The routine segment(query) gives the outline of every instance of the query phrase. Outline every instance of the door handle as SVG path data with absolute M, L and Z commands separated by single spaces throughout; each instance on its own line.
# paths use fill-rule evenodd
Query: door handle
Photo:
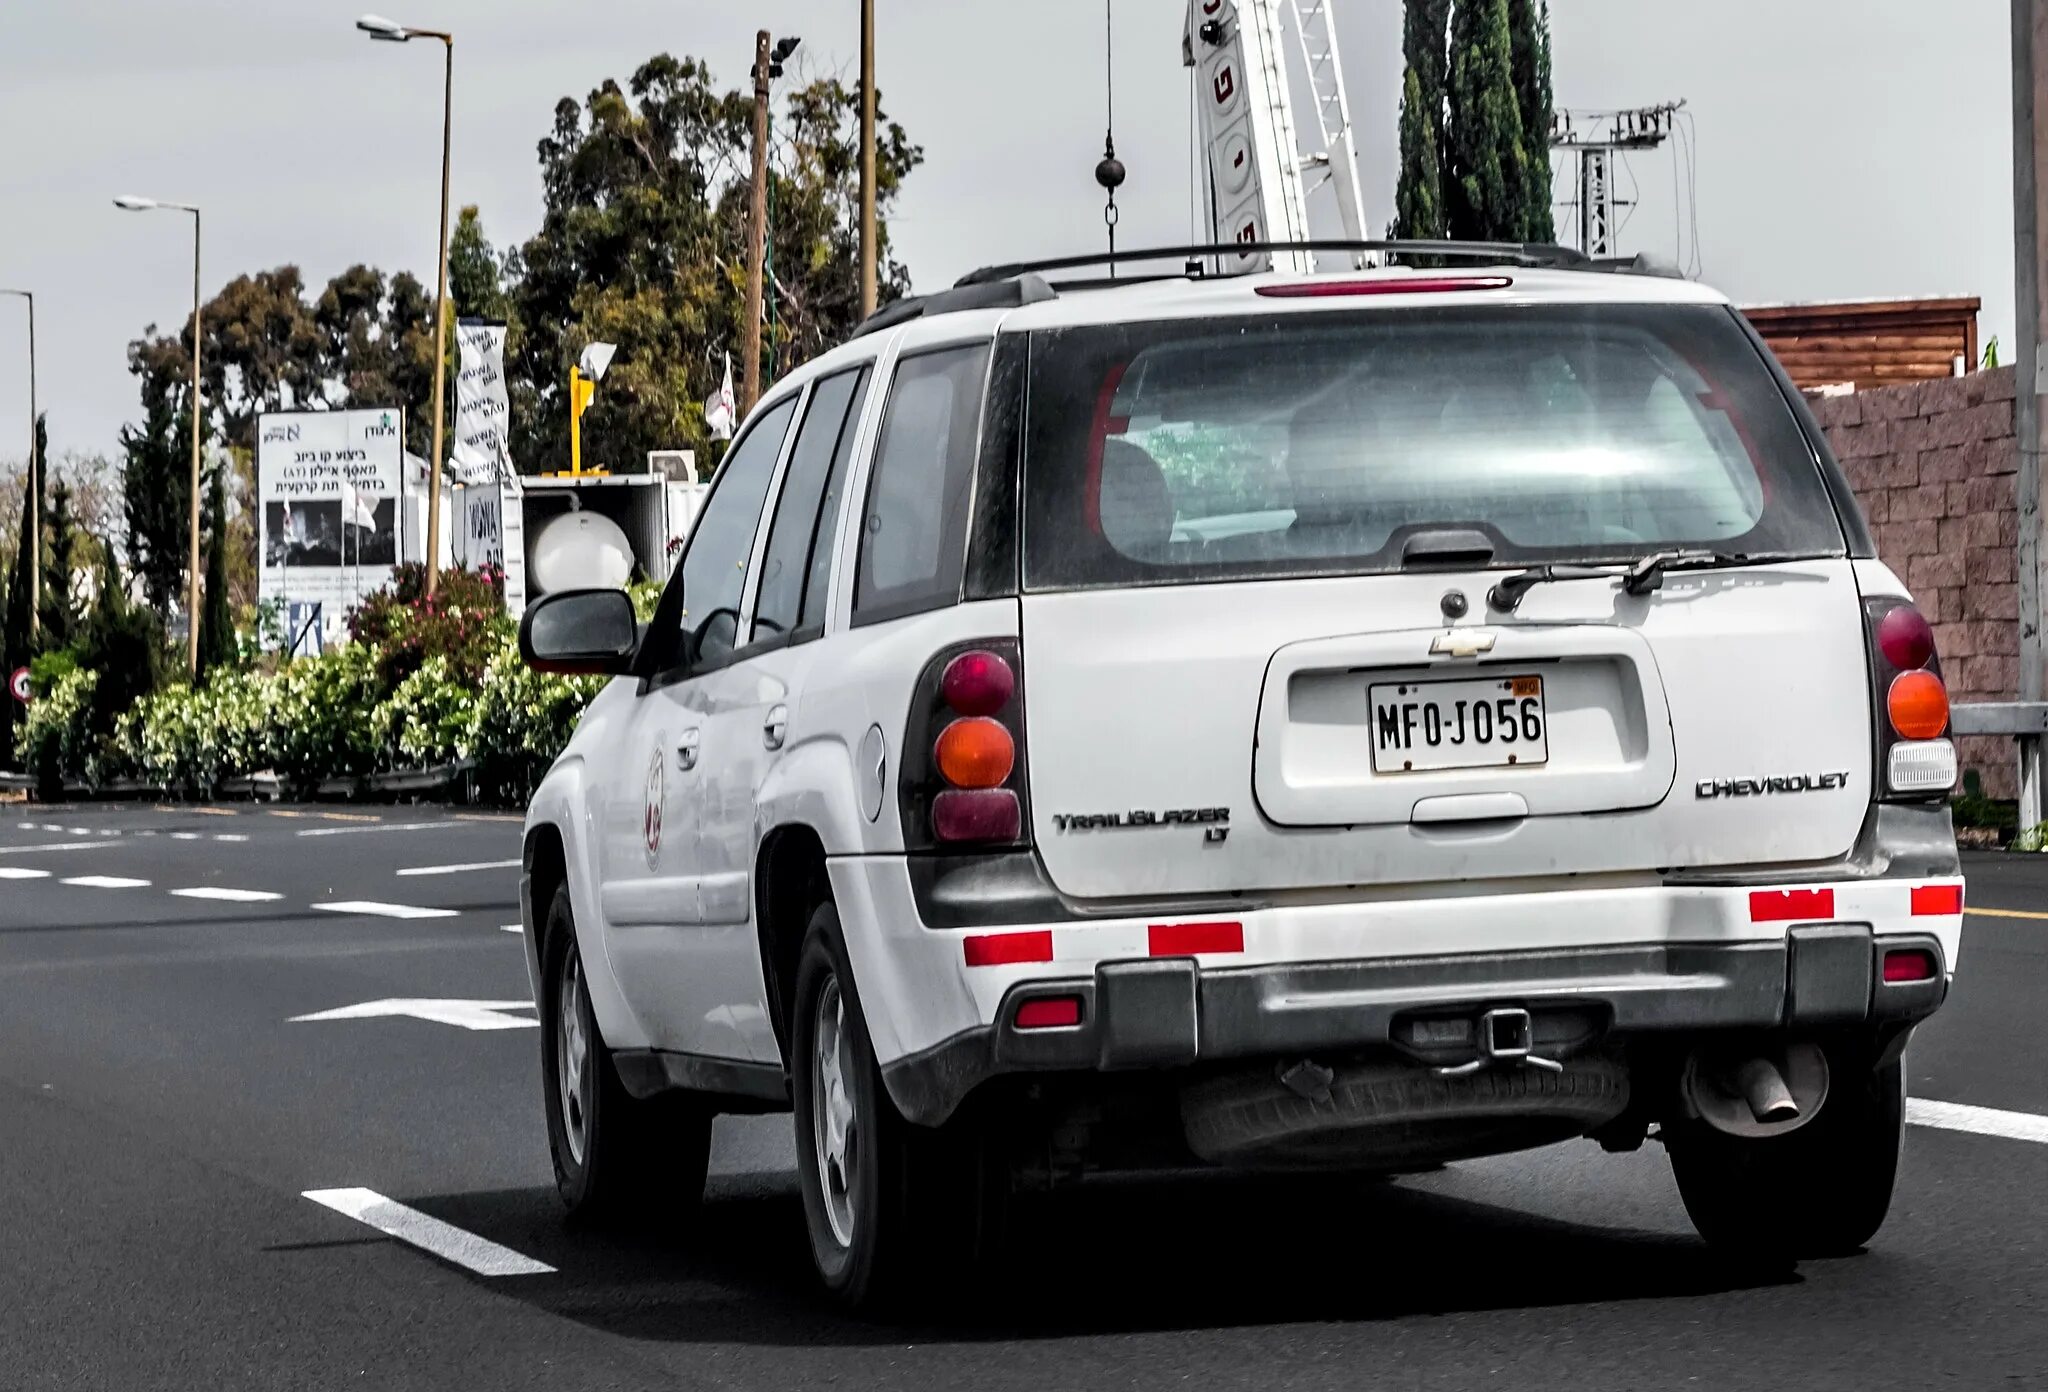
M 702 732 L 698 729 L 693 728 L 682 732 L 676 750 L 677 761 L 679 769 L 686 772 L 694 769 L 698 761 Z
M 786 705 L 777 705 L 769 711 L 763 725 L 763 736 L 766 747 L 771 750 L 779 750 L 785 742 L 787 730 L 788 712 Z

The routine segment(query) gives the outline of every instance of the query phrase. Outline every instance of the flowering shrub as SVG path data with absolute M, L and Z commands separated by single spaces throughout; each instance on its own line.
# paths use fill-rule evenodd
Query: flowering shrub
M 381 652 L 359 644 L 286 664 L 270 681 L 272 692 L 267 749 L 270 768 L 293 787 L 311 787 L 328 778 L 366 774 L 377 769 L 379 748 L 369 719 L 388 688 L 380 677 Z
M 118 723 L 106 767 L 182 793 L 209 797 L 225 782 L 269 766 L 276 705 L 276 679 L 255 673 L 218 669 L 204 687 L 175 685 L 143 700 Z
M 478 694 L 474 685 L 454 679 L 448 658 L 435 654 L 370 713 L 371 732 L 383 763 L 389 768 L 420 768 L 441 766 L 469 757 L 474 740 Z
M 36 776 L 40 790 L 48 797 L 59 795 L 68 772 L 96 782 L 102 760 L 99 740 L 90 734 L 89 721 L 99 674 L 75 667 L 62 672 L 29 709 L 26 720 L 16 737 L 16 754 L 23 767 Z
M 502 642 L 486 666 L 472 715 L 471 749 L 478 762 L 479 780 L 487 795 L 502 801 L 521 802 L 541 773 L 566 746 L 586 706 L 606 684 L 606 678 L 557 676 L 537 673 L 520 661 L 516 641 Z
M 453 673 L 474 683 L 504 634 L 512 631 L 503 606 L 503 572 L 493 567 L 479 572 L 443 570 L 434 595 L 425 594 L 425 571 L 422 565 L 408 564 L 397 568 L 391 584 L 366 598 L 347 618 L 353 643 L 379 649 L 378 676 L 388 689 L 394 689 L 433 656 L 445 656 Z

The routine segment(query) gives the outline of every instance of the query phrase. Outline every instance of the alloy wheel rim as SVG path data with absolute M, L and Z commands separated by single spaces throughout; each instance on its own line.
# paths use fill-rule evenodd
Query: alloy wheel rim
M 586 1027 L 586 997 L 579 956 L 572 950 L 566 963 L 559 992 L 556 1026 L 557 1077 L 564 1134 L 571 1159 L 579 1166 L 584 1165 L 587 1146 L 590 1106 L 589 1085 L 593 1073 L 589 1066 L 589 1036 Z
M 858 1122 L 847 1085 L 845 1065 L 845 1016 L 843 999 L 835 977 L 829 977 L 819 995 L 813 1032 L 812 1105 L 814 1152 L 827 1221 L 836 1242 L 843 1248 L 852 1247 L 856 1211 L 855 1196 L 859 1179 Z

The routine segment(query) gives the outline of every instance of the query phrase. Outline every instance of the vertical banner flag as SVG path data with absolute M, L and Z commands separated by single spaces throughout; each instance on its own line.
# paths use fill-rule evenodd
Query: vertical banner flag
M 508 447 L 509 401 L 503 367 L 507 328 L 503 323 L 467 318 L 457 321 L 459 358 L 454 442 L 450 458 L 457 484 L 495 484 L 509 480 L 514 473 Z

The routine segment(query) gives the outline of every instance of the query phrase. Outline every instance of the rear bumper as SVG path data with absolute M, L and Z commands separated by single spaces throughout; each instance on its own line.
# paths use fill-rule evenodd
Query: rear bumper
M 830 872 L 875 1053 L 898 1109 L 917 1122 L 939 1123 L 978 1085 L 999 1074 L 1177 1068 L 1214 1061 L 1402 1046 L 1404 1022 L 1420 1017 L 1526 1007 L 1568 1045 L 1597 1036 L 1913 1023 L 1940 1006 L 1961 945 L 1961 876 L 1946 808 L 1877 807 L 1851 855 L 1834 864 L 1764 871 L 1391 887 L 1346 898 L 1092 906 L 1059 899 L 1027 865 L 963 865 L 935 885 L 928 868 L 901 856 L 835 858 Z M 1078 1001 L 1078 1025 L 1021 1030 L 1017 1008 L 1043 996 Z M 1885 983 L 1883 954 L 1903 947 L 1933 953 L 1933 980 Z
M 1020 982 L 1005 993 L 994 1022 L 884 1067 L 885 1080 L 900 1111 L 921 1124 L 942 1122 L 977 1085 L 996 1075 L 1041 1071 L 1102 1072 L 1185 1067 L 1204 1062 L 1382 1047 L 1414 1051 L 1405 1024 L 1419 1019 L 1474 1018 L 1487 1009 L 1515 1005 L 1566 1030 L 1596 1037 L 1915 1023 L 1938 1009 L 1948 990 L 1948 957 L 1932 933 L 1876 933 L 1867 924 L 1794 927 L 1781 942 L 1651 945 L 1582 950 L 1328 962 L 1247 968 L 1209 968 L 1188 957 L 1100 963 L 1092 973 Z M 1069 1028 L 1020 1030 L 1017 1011 L 1031 1000 L 1079 999 L 1081 1023 Z M 1883 980 L 1883 956 L 1903 948 L 1930 952 L 1937 966 L 1931 979 L 1900 983 Z

